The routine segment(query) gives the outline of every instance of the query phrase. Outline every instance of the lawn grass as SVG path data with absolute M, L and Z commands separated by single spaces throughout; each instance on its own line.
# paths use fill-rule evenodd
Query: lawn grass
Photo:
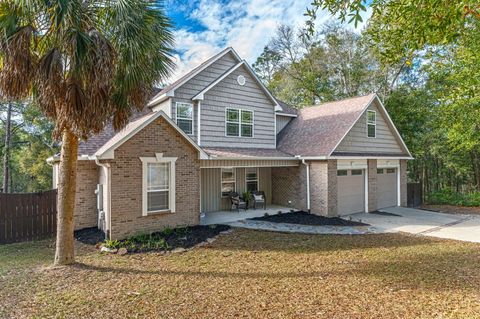
M 72 267 L 53 269 L 44 266 L 53 256 L 52 248 L 38 243 L 13 246 L 0 246 L 0 261 L 3 273 L 0 278 L 0 312 L 4 317 L 115 318 L 228 318 L 232 317 L 255 318 L 477 318 L 480 312 L 480 245 L 462 242 L 399 234 L 391 234 L 356 236 L 335 236 L 288 234 L 247 230 L 236 230 L 209 245 L 178 254 L 141 253 L 122 256 L 102 254 L 87 248 L 81 248 L 77 258 L 79 263 Z

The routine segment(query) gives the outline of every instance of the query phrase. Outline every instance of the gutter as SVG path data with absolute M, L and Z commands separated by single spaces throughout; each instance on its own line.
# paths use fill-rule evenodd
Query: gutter
M 98 156 L 93 156 L 89 158 L 96 160 L 95 161 L 96 165 L 100 167 L 105 169 L 106 178 L 107 184 L 107 190 L 106 194 L 107 198 L 107 208 L 104 207 L 105 219 L 106 229 L 105 234 L 107 238 L 105 239 L 110 239 L 111 225 L 111 185 L 110 168 L 110 164 L 108 163 L 100 163 L 99 158 Z

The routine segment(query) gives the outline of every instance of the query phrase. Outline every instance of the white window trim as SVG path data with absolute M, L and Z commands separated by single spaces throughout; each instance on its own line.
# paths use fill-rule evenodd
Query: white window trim
M 175 213 L 175 198 L 176 194 L 175 189 L 175 163 L 178 157 L 163 157 L 163 153 L 156 153 L 154 157 L 140 157 L 142 164 L 142 216 L 146 216 L 157 213 L 168 212 Z M 147 202 L 147 184 L 148 164 L 150 163 L 170 163 L 170 167 L 169 190 L 169 208 L 164 210 L 148 211 Z
M 257 167 L 247 167 L 244 169 L 245 173 L 245 191 L 247 191 L 247 182 L 257 182 L 257 192 L 259 189 L 260 184 L 259 181 L 259 168 Z M 247 170 L 254 168 L 255 168 L 256 172 L 256 180 L 251 180 L 247 181 Z
M 254 138 L 254 124 L 255 114 L 254 110 L 250 110 L 235 108 L 226 108 L 225 111 L 225 137 L 238 137 L 250 139 L 250 138 Z M 252 114 L 252 123 L 250 124 L 245 123 L 245 125 L 252 125 L 252 135 L 251 137 L 247 136 L 241 136 L 241 131 L 242 121 L 241 123 L 242 116 L 242 112 L 251 112 Z M 234 124 L 238 124 L 239 126 L 238 135 L 228 135 L 227 132 L 227 124 L 229 123 Z M 235 110 L 239 112 L 239 120 L 238 122 L 228 121 L 228 115 L 227 117 L 228 110 Z
M 192 136 L 194 135 L 194 124 L 195 126 L 194 119 L 194 107 L 192 103 L 182 102 L 176 102 L 175 105 L 175 122 L 178 126 L 178 119 L 183 120 L 190 120 L 192 123 L 192 132 L 190 133 L 185 132 L 187 135 Z M 191 107 L 192 111 L 192 117 L 190 118 L 179 117 L 178 114 L 178 106 L 179 104 L 185 106 L 189 105 L 187 106 Z
M 222 187 L 224 183 L 233 183 L 230 181 L 223 181 L 223 171 L 226 170 L 230 170 L 230 168 L 233 172 L 233 181 L 234 187 L 233 191 L 236 192 L 236 172 L 236 168 L 232 167 L 222 167 L 220 171 L 220 194 L 222 198 L 225 198 L 229 196 L 224 196 L 222 191 Z
M 375 138 L 377 137 L 376 124 L 377 116 L 377 112 L 373 110 L 367 110 L 366 117 L 366 130 L 367 138 Z M 368 131 L 368 127 L 369 125 L 373 125 L 375 129 L 375 136 L 371 137 L 369 136 Z M 368 113 L 370 112 L 375 114 L 375 120 L 374 122 L 370 122 L 368 119 Z

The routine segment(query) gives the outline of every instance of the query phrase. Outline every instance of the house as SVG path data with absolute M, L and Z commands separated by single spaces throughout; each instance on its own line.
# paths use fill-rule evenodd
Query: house
M 229 191 L 261 190 L 265 192 L 268 204 L 298 209 L 325 216 L 337 216 L 406 204 L 406 162 L 411 155 L 383 105 L 375 94 L 357 97 L 296 110 L 277 100 L 259 80 L 248 64 L 231 48 L 227 48 L 209 59 L 155 95 L 143 112 L 135 114 L 123 130 L 115 133 L 109 125 L 99 134 L 81 143 L 79 147 L 77 191 L 75 211 L 75 229 L 98 226 L 112 239 L 124 238 L 135 233 L 158 231 L 166 226 L 191 225 L 199 224 L 202 216 L 230 209 Z M 54 171 L 58 171 L 58 158 L 52 157 Z

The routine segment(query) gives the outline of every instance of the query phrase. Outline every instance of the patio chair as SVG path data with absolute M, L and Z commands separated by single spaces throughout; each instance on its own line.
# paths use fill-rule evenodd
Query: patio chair
M 262 191 L 254 191 L 253 193 L 252 191 L 253 202 L 253 206 L 255 210 L 257 207 L 257 202 L 259 205 L 263 205 L 263 208 L 266 209 L 266 197 L 264 192 Z
M 247 210 L 247 204 L 245 200 L 239 196 L 239 194 L 235 192 L 231 192 L 229 196 L 230 197 L 231 205 L 231 210 L 235 209 L 235 210 L 239 211 L 239 209 L 242 209 Z

